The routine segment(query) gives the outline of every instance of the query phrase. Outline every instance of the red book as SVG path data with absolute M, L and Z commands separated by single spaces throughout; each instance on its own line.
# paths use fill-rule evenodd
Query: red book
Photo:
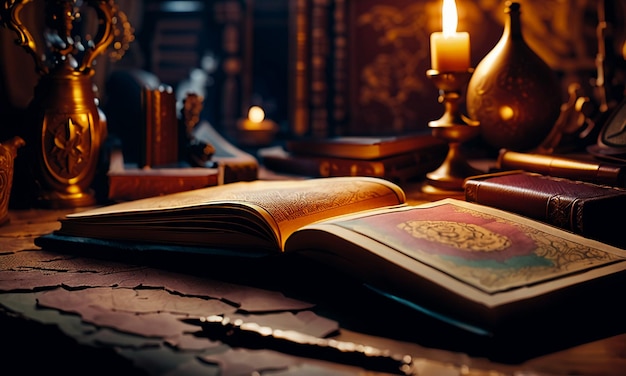
M 525 172 L 516 171 L 504 173 L 487 174 L 468 178 L 465 183 L 465 200 L 523 215 L 587 237 L 614 245 L 626 249 L 626 237 L 623 232 L 623 221 L 618 217 L 626 211 L 626 190 L 613 187 Z

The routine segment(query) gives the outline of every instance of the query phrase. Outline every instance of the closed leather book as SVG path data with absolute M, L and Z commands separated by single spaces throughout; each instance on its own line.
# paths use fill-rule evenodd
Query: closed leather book
M 523 215 L 587 237 L 626 249 L 626 234 L 621 216 L 626 212 L 626 190 L 614 187 L 520 171 L 488 174 L 471 177 L 465 181 L 465 200 Z
M 442 150 L 447 153 L 448 146 L 444 141 L 435 137 L 430 133 L 418 133 L 410 135 L 381 137 L 369 137 L 365 136 L 324 138 L 325 139 L 299 139 L 289 140 L 286 144 L 286 150 L 294 155 L 357 159 L 360 160 L 374 160 L 414 152 L 424 151 L 426 153 L 438 150 Z
M 219 177 L 219 172 L 217 168 L 200 168 L 183 167 L 179 168 L 164 168 L 144 169 L 134 168 L 121 171 L 112 171 L 108 173 L 109 185 L 108 198 L 113 201 L 125 201 L 134 200 L 207 187 L 218 185 Z
M 332 157 L 327 157 L 312 155 L 303 155 L 290 153 L 279 146 L 266 148 L 259 150 L 258 154 L 266 168 L 278 172 L 314 177 L 368 176 L 385 178 L 398 183 L 420 178 L 440 165 L 445 158 L 447 149 L 436 145 L 430 147 L 384 158 L 374 159 L 359 159 Z

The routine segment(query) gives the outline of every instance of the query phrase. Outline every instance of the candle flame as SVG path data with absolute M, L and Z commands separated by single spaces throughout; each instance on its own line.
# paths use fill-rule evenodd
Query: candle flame
M 448 37 L 453 36 L 456 31 L 458 23 L 458 17 L 456 4 L 455 0 L 443 0 L 442 13 L 442 23 L 443 33 L 444 37 Z
M 265 116 L 265 114 L 262 108 L 258 106 L 251 106 L 248 112 L 248 119 L 253 122 L 256 123 L 260 123 L 264 120 Z

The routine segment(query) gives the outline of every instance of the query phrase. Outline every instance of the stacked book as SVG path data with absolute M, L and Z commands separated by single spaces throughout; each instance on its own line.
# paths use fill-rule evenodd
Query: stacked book
M 626 238 L 623 234 L 623 222 L 614 216 L 626 210 L 626 189 L 534 173 L 519 170 L 475 176 L 465 180 L 465 200 L 514 213 L 555 226 L 580 235 L 626 249 Z
M 238 148 L 228 141 L 207 122 L 202 121 L 194 129 L 194 138 L 205 144 L 213 146 L 215 152 L 205 163 L 192 166 L 182 162 L 166 165 L 139 167 L 135 164 L 125 164 L 121 150 L 112 150 L 110 157 L 109 169 L 107 173 L 108 183 L 108 199 L 112 201 L 128 201 L 186 191 L 212 186 L 235 182 L 256 180 L 258 176 L 258 163 L 255 157 Z
M 364 176 L 385 178 L 392 181 L 401 182 L 420 178 L 440 165 L 446 157 L 448 147 L 445 142 L 426 133 L 384 137 L 341 137 L 321 139 L 296 139 L 288 141 L 285 146 L 272 147 L 259 150 L 259 157 L 266 168 L 279 172 L 314 177 Z

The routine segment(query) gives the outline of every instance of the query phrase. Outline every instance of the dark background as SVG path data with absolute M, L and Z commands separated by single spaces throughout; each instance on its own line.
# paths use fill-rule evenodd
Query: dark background
M 245 117 L 250 105 L 262 105 L 268 118 L 280 123 L 281 137 L 403 133 L 427 128 L 427 123 L 443 114 L 443 106 L 437 102 L 437 89 L 424 74 L 430 65 L 428 36 L 433 32 L 441 30 L 441 0 L 406 1 L 348 0 L 317 1 L 261 0 L 168 1 L 158 0 L 118 0 L 119 8 L 126 13 L 134 29 L 135 39 L 121 60 L 112 62 L 106 55 L 98 59 L 94 81 L 111 129 L 125 129 L 130 113 L 120 110 L 120 103 L 131 103 L 132 85 L 110 89 L 111 76 L 124 77 L 126 84 L 161 83 L 171 85 L 181 98 L 187 91 L 200 90 L 204 97 L 203 117 L 227 136 L 238 119 Z M 575 2 L 524 0 L 522 4 L 522 19 L 526 41 L 558 74 L 563 84 L 563 102 L 567 100 L 567 84 L 579 82 L 588 96 L 594 97 L 594 80 L 597 75 L 596 56 L 598 49 L 596 31 L 600 2 L 593 0 Z M 31 57 L 13 43 L 15 34 L 3 27 L 0 31 L 0 136 L 5 139 L 20 131 L 23 112 L 31 98 L 37 79 Z M 472 65 L 476 66 L 502 36 L 504 2 L 477 3 L 469 0 L 457 0 L 460 30 L 471 34 Z M 314 127 L 311 122 L 294 121 L 296 29 L 298 21 L 308 39 L 302 58 L 309 72 L 321 61 L 322 80 L 314 83 L 310 75 L 303 90 L 309 94 L 307 111 L 312 109 L 311 91 L 316 87 L 323 85 L 322 111 L 324 120 Z M 610 10 L 606 16 L 611 23 L 612 43 L 607 48 L 613 68 L 619 68 L 613 80 L 623 83 L 624 49 L 624 1 L 606 1 Z M 418 58 L 405 76 L 397 76 L 397 69 L 377 81 L 394 81 L 384 88 L 373 87 L 363 77 L 379 56 L 399 57 L 399 52 L 410 52 Z M 392 97 L 402 90 L 408 90 L 394 113 L 383 100 L 363 101 L 362 94 L 367 91 L 386 90 Z M 34 0 L 28 7 L 26 21 L 36 25 L 41 16 L 42 0 Z M 339 36 L 347 37 L 346 50 L 338 49 Z M 307 9 L 296 19 L 295 8 L 299 4 Z M 408 34 L 391 38 L 397 30 L 411 30 Z M 336 20 L 340 9 L 345 12 L 342 23 Z M 341 83 L 345 84 L 345 95 L 341 96 Z M 312 58 L 315 53 L 321 58 L 316 63 Z M 315 40 L 312 36 L 321 34 L 324 38 Z M 416 82 L 406 89 L 409 79 Z

